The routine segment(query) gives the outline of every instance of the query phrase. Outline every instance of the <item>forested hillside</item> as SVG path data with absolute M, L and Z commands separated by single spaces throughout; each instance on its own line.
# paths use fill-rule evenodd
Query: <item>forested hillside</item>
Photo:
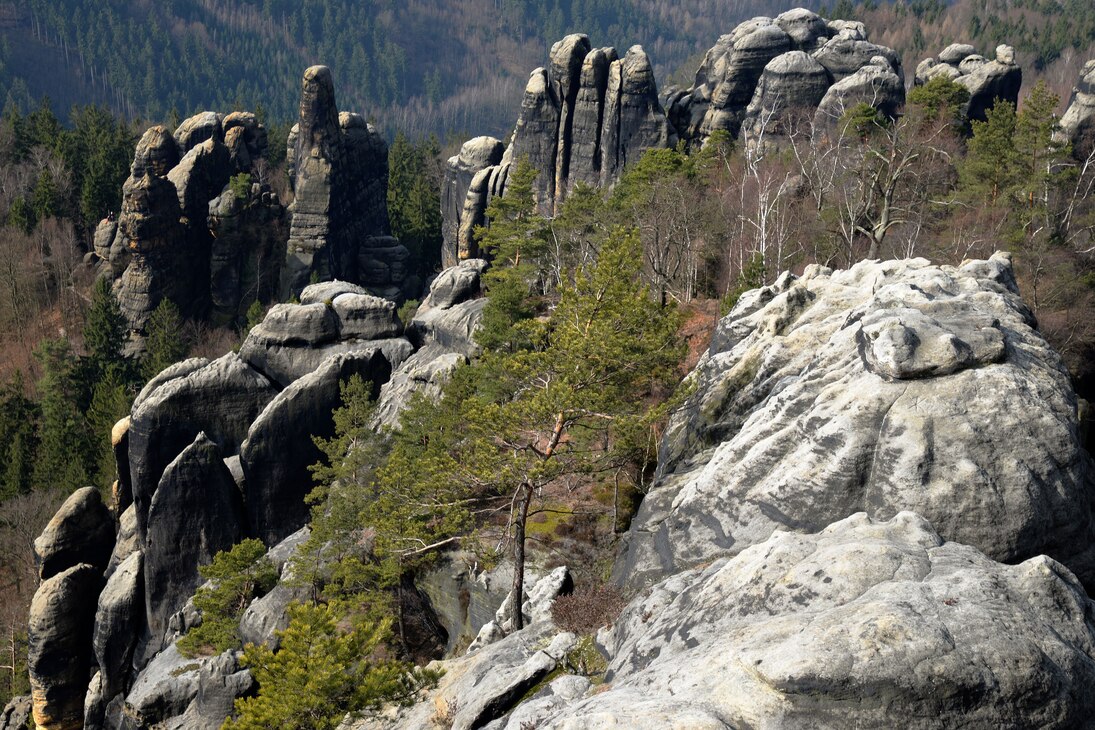
M 446 3 L 331 0 L 185 0 L 133 3 L 117 0 L 34 0 L 0 5 L 0 93 L 30 109 L 41 95 L 65 94 L 59 107 L 67 111 L 69 103 L 103 103 L 127 117 L 158 121 L 204 109 L 261 108 L 276 122 L 294 116 L 299 70 L 317 62 L 328 65 L 344 85 L 342 106 L 378 120 L 391 134 L 398 128 L 409 135 L 484 130 L 502 137 L 518 103 L 530 67 L 542 61 L 550 44 L 572 30 L 588 33 L 596 46 L 642 44 L 653 58 L 660 79 L 683 67 L 691 68 L 712 42 L 742 19 L 760 13 L 775 13 L 800 4 L 787 0 L 688 0 L 671 6 L 651 0 L 462 0 Z

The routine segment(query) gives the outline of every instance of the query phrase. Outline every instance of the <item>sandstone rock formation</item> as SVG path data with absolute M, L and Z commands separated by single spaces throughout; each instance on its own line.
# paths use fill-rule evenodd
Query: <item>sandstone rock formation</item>
M 800 279 L 786 274 L 770 287 L 749 292 L 717 327 L 711 347 L 690 377 L 697 389 L 667 428 L 659 466 L 660 481 L 645 499 L 634 522 L 626 558 L 617 566 L 619 576 L 633 587 L 763 541 L 776 529 L 815 531 L 856 511 L 884 520 L 907 508 L 924 516 L 947 539 L 972 545 L 993 559 L 1012 562 L 1044 553 L 1065 563 L 1086 582 L 1095 580 L 1089 555 L 1093 490 L 1090 460 L 1079 442 L 1075 398 L 1064 365 L 1033 327 L 1033 316 L 1019 298 L 1008 255 L 999 254 L 988 260 L 938 268 L 923 260 L 863 262 L 843 272 L 811 266 Z
M 525 159 L 539 172 L 533 187 L 540 212 L 554 216 L 568 193 L 579 183 L 602 186 L 612 186 L 626 165 L 637 160 L 646 149 L 666 146 L 675 140 L 660 103 L 651 63 L 641 46 L 632 46 L 621 59 L 614 48 L 593 49 L 587 36 L 573 33 L 551 46 L 548 66 L 534 69 L 527 84 L 511 144 L 503 153 L 501 143 L 490 137 L 478 137 L 466 143 L 459 154 L 449 159 L 443 174 L 442 203 L 444 243 L 442 253 L 443 265 L 450 266 L 458 260 L 480 257 L 472 235 L 475 227 L 485 222 L 484 214 L 491 197 L 504 194 L 509 170 L 518 160 Z
M 689 90 L 668 89 L 664 101 L 667 113 L 680 138 L 690 145 L 702 145 L 715 131 L 723 131 L 734 137 L 744 134 L 751 141 L 785 134 L 793 127 L 807 128 L 811 119 L 828 124 L 832 115 L 843 112 L 842 106 L 865 102 L 892 116 L 904 101 L 904 77 L 899 56 L 892 49 L 869 42 L 864 24 L 838 20 L 829 21 L 801 7 L 773 18 L 759 17 L 740 24 L 732 32 L 721 37 L 707 53 Z M 815 112 L 821 104 L 825 109 L 824 116 Z
M 485 211 L 493 196 L 504 194 L 512 164 L 525 157 L 539 173 L 533 188 L 541 214 L 553 215 L 577 183 L 603 187 L 612 186 L 628 164 L 637 160 L 646 149 L 675 145 L 680 139 L 690 146 L 701 146 L 713 132 L 744 133 L 753 143 L 817 124 L 828 125 L 856 103 L 866 103 L 893 117 L 904 103 L 904 75 L 897 52 L 869 41 L 863 23 L 825 19 L 801 7 L 773 18 L 759 17 L 740 24 L 730 33 L 723 35 L 707 53 L 689 90 L 670 89 L 659 99 L 649 58 L 639 45 L 631 48 L 621 59 L 614 48 L 593 49 L 586 35 L 572 34 L 553 45 L 547 66 L 533 70 L 526 88 L 512 142 L 507 149 L 495 138 L 477 136 L 446 162 L 442 182 L 443 266 L 481 255 L 472 236 L 476 226 L 486 224 Z
M 917 66 L 914 82 L 917 87 L 938 76 L 943 76 L 965 87 L 970 94 L 970 98 L 961 111 L 966 122 L 985 121 L 987 110 L 993 107 L 998 99 L 1017 105 L 1022 79 L 1022 70 L 1015 62 L 1015 53 L 1012 47 L 1003 44 L 997 47 L 993 61 L 977 54 L 971 45 L 955 43 L 943 50 L 937 58 L 927 58 Z
M 79 730 L 83 725 L 83 707 L 92 655 L 90 638 L 95 614 L 96 598 L 102 584 L 101 569 L 86 563 L 77 563 L 43 581 L 33 598 L 29 618 L 27 662 L 32 693 L 34 722 L 42 730 Z
M 1060 127 L 1066 138 L 1073 146 L 1073 153 L 1080 160 L 1086 159 L 1095 147 L 1095 59 L 1085 64 L 1076 85 L 1073 89 L 1067 108 L 1060 120 Z
M 252 302 L 268 303 L 298 294 L 313 277 L 361 281 L 374 294 L 399 301 L 419 295 L 408 250 L 390 235 L 387 207 L 387 144 L 360 115 L 337 110 L 330 70 L 318 65 L 305 71 L 299 120 L 289 134 L 287 163 L 295 198 L 288 210 L 267 183 L 267 131 L 252 112 L 202 112 L 184 121 L 173 134 L 160 125 L 147 130 L 137 147 L 118 220 L 104 219 L 95 232 L 94 258 L 100 261 L 99 274 L 110 277 L 138 349 L 150 314 L 163 299 L 171 299 L 185 315 L 222 325 L 241 324 Z
M 101 570 L 107 566 L 115 540 L 114 521 L 108 509 L 103 504 L 98 490 L 91 486 L 76 490 L 67 498 L 34 543 L 35 556 L 40 580 L 46 580 L 79 563 L 87 563 Z
M 287 151 L 290 178 L 296 198 L 290 208 L 292 217 L 285 266 L 280 277 L 283 299 L 301 292 L 314 274 L 323 280 L 334 278 L 356 280 L 364 273 L 369 286 L 398 299 L 406 276 L 407 250 L 390 237 L 386 198 L 387 182 L 387 146 L 379 134 L 358 115 L 338 111 L 330 69 L 315 65 L 304 72 L 299 119 L 290 132 Z M 381 263 L 361 268 L 361 259 Z
M 1068 728 L 1084 726 L 1095 704 L 1090 685 L 1094 674 L 1095 630 L 1090 601 L 1073 575 L 1059 563 L 1043 556 L 1015 565 L 997 564 L 972 547 L 943 541 L 921 517 L 903 511 L 884 523 L 858 513 L 809 536 L 779 531 L 733 558 L 673 577 L 632 603 L 604 638 L 610 658 L 605 690 L 569 704 L 537 725 L 542 728 L 631 728 L 1006 727 Z M 496 727 L 519 730 L 516 717 Z
M 154 377 L 136 397 L 129 417 L 116 424 L 111 435 L 119 470 L 127 471 L 116 490 L 132 498 L 117 501 L 118 525 L 93 488 L 80 489 L 68 499 L 35 544 L 44 579 L 31 618 L 33 697 L 43 728 L 217 727 L 230 712 L 234 699 L 254 689 L 253 680 L 234 652 L 197 660 L 183 659 L 174 648 L 178 637 L 201 619 L 190 598 L 202 582 L 197 569 L 244 537 L 259 537 L 271 547 L 268 555 L 284 574 L 290 553 L 307 537 L 305 496 L 314 484 L 307 467 L 322 457 L 310 437 L 333 434 L 332 412 L 340 403 L 339 383 L 356 374 L 371 382 L 382 403 L 377 424 L 394 423 L 414 391 L 437 389 L 450 370 L 476 350 L 472 337 L 484 304 L 478 281 L 486 262 L 468 261 L 437 278 L 406 338 L 393 301 L 373 296 L 362 286 L 338 280 L 306 286 L 298 303 L 275 306 L 252 332 L 238 355 L 232 352 L 214 361 L 197 358 L 177 363 Z M 293 586 L 281 585 L 249 608 L 240 628 L 249 640 L 274 642 L 273 631 L 285 626 L 288 602 L 302 595 Z M 423 614 L 420 654 L 427 659 L 445 646 L 445 632 L 428 611 L 428 601 L 410 583 L 410 615 Z

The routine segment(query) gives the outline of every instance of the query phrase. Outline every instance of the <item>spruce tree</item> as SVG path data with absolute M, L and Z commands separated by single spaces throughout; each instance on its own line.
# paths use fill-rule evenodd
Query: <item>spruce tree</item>
M 130 376 L 130 363 L 123 353 L 127 338 L 128 324 L 113 293 L 108 279 L 100 276 L 93 285 L 91 303 L 83 329 L 84 347 L 87 353 L 85 360 L 89 382 L 95 384 L 112 373 L 119 382 L 124 383 Z
M 178 308 L 170 299 L 164 298 L 152 313 L 146 326 L 146 352 L 142 365 L 142 373 L 145 379 L 150 379 L 167 367 L 183 359 L 187 351 L 187 345 L 181 335 L 182 321 Z
M 69 492 L 88 484 L 89 443 L 87 426 L 79 407 L 80 388 L 78 362 L 67 339 L 43 340 L 35 354 L 44 373 L 38 383 L 39 402 L 41 413 L 39 444 L 34 465 L 33 478 L 36 488 L 60 488 Z

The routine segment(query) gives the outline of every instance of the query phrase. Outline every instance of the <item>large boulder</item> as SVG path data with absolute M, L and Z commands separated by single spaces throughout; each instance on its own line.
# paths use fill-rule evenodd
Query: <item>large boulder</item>
M 40 730 L 78 730 L 83 727 L 83 708 L 92 661 L 91 638 L 96 607 L 96 598 L 102 585 L 102 569 L 81 562 L 43 581 L 32 600 L 29 617 L 27 664 L 32 692 L 34 721 Z
M 166 467 L 150 502 L 143 544 L 145 601 L 149 631 L 154 642 L 164 636 L 168 618 L 181 608 L 202 582 L 198 568 L 211 562 L 216 553 L 231 548 L 246 532 L 242 502 L 234 480 L 224 463 L 224 453 L 203 431 Z
M 790 51 L 775 58 L 766 65 L 758 83 L 752 99 L 745 111 L 742 133 L 748 137 L 751 143 L 759 143 L 769 137 L 788 135 L 809 121 L 831 85 L 829 73 L 815 58 L 802 51 Z
M 938 76 L 943 76 L 964 87 L 970 94 L 969 100 L 962 106 L 961 113 L 967 125 L 973 121 L 985 121 L 987 112 L 999 101 L 1005 101 L 1017 106 L 1022 79 L 1022 71 L 1015 61 L 1015 53 L 1013 47 L 1002 45 L 997 47 L 994 59 L 990 61 L 977 54 L 975 48 L 967 44 L 956 43 L 949 46 L 936 58 L 925 59 L 917 67 L 914 83 L 919 86 Z
M 858 513 L 809 536 L 782 531 L 728 559 L 673 577 L 632 602 L 610 632 L 601 633 L 611 657 L 604 687 L 539 723 L 542 728 L 772 728 L 867 727 L 1015 727 L 1070 728 L 1085 726 L 1095 707 L 1095 620 L 1085 590 L 1068 570 L 1050 558 L 1036 557 L 1014 566 L 994 562 L 972 547 L 944 541 L 923 518 L 904 511 L 883 523 Z M 519 730 L 513 719 L 504 728 Z
M 277 395 L 254 421 L 241 448 L 240 459 L 245 479 L 245 499 L 251 533 L 271 546 L 297 530 L 308 521 L 309 511 L 304 499 L 314 484 L 308 468 L 323 456 L 313 442 L 313 437 L 326 438 L 332 436 L 334 427 L 331 412 L 341 404 L 340 383 L 357 374 L 374 385 L 374 393 L 391 375 L 391 365 L 378 348 L 329 357 L 317 370 L 298 379 Z
M 825 128 L 839 121 L 847 111 L 859 104 L 868 104 L 893 120 L 905 101 L 904 83 L 887 59 L 877 55 L 871 62 L 833 84 L 826 92 L 819 104 L 814 117 L 814 130 Z
M 223 135 L 222 118 L 220 114 L 210 111 L 203 111 L 188 118 L 182 122 L 174 132 L 174 139 L 179 149 L 180 154 L 185 156 L 191 149 L 211 139 L 217 142 L 223 142 Z
M 147 523 L 150 504 L 166 468 L 203 431 L 225 456 L 238 452 L 251 424 L 277 391 L 267 378 L 249 366 L 234 353 L 230 353 L 206 365 L 199 360 L 181 363 L 151 391 L 139 395 L 131 416 L 129 457 L 138 531 L 142 541 L 147 538 Z
M 169 131 L 161 125 L 151 127 L 144 132 L 135 149 L 134 159 L 131 165 L 131 177 L 137 179 L 149 174 L 156 176 L 163 177 L 178 163 L 180 156 L 177 144 Z
M 763 541 L 776 530 L 814 531 L 857 511 L 885 520 L 902 510 L 914 510 L 932 522 L 943 537 L 976 547 L 993 559 L 1014 563 L 1043 553 L 1062 561 L 1091 586 L 1095 575 L 1090 555 L 1092 492 L 1090 459 L 1080 444 L 1076 401 L 1065 365 L 1034 328 L 1034 318 L 1018 295 L 1008 255 L 956 266 L 934 266 L 922 259 L 862 262 L 843 272 L 811 266 L 801 278 L 785 274 L 774 285 L 747 293 L 717 327 L 711 346 L 688 380 L 696 390 L 669 423 L 661 451 L 658 479 L 633 521 L 625 558 L 617 565 L 617 576 L 634 587 Z
M 85 487 L 75 491 L 64 502 L 34 542 L 35 557 L 40 580 L 46 580 L 79 563 L 87 563 L 102 571 L 108 565 L 115 540 L 114 521 L 109 510 L 103 503 L 98 490 L 93 487 Z

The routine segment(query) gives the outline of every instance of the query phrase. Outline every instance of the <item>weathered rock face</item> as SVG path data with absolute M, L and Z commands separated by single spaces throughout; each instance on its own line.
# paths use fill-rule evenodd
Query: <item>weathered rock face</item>
M 812 117 L 813 113 L 824 97 L 831 83 L 829 73 L 819 62 L 803 51 L 791 51 L 778 56 L 767 64 L 762 73 L 751 101 L 746 109 L 741 133 L 752 141 L 759 141 L 768 136 L 785 136 L 797 126 L 804 126 Z
M 277 195 L 267 187 L 253 182 L 243 199 L 232 189 L 226 189 L 208 203 L 208 224 L 213 237 L 210 262 L 210 318 L 214 324 L 225 325 L 243 320 L 252 302 L 273 302 L 278 295 L 280 263 L 285 258 L 285 244 L 288 233 L 288 214 Z M 232 127 L 241 131 L 245 127 Z
M 41 534 L 34 541 L 35 556 L 40 580 L 46 580 L 78 563 L 87 563 L 101 570 L 107 566 L 115 541 L 114 521 L 108 509 L 103 504 L 98 490 L 93 487 L 86 487 L 77 490 L 67 498 Z
M 369 286 L 399 296 L 405 275 L 406 249 L 388 237 L 390 233 L 386 203 L 387 175 L 387 146 L 377 132 L 358 115 L 338 112 L 330 70 L 324 66 L 314 66 L 306 70 L 302 84 L 299 121 L 290 132 L 288 143 L 289 174 L 295 194 L 285 267 L 282 272 L 281 285 L 283 298 L 300 293 L 315 273 L 321 280 L 334 278 L 358 280 L 361 248 L 371 249 L 371 255 L 386 265 L 384 275 L 379 274 L 377 267 L 371 268 Z M 398 262 L 402 267 L 391 267 L 391 262 Z
M 126 688 L 130 664 L 144 616 L 143 556 L 139 551 L 133 553 L 119 564 L 118 568 L 112 575 L 98 598 L 94 625 L 93 646 L 96 663 L 99 668 L 102 697 L 108 700 Z
M 410 355 L 414 348 L 410 342 L 401 336 L 402 328 L 392 302 L 375 297 L 347 292 L 321 302 L 277 305 L 270 310 L 262 323 L 253 328 L 240 349 L 240 357 L 283 387 L 316 370 L 331 356 L 380 350 L 391 366 L 397 366 Z M 332 290 L 339 288 L 318 284 Z M 304 290 L 307 295 L 311 287 Z
M 447 268 L 456 264 L 460 258 L 468 257 L 467 253 L 462 257 L 460 251 L 470 252 L 475 246 L 470 235 L 475 226 L 483 224 L 487 201 L 481 200 L 484 187 L 502 159 L 505 148 L 502 142 L 492 137 L 475 137 L 464 143 L 459 154 L 449 158 L 443 170 L 441 195 L 443 243 L 442 250 L 442 266 Z M 467 217 L 465 213 L 465 206 L 469 206 Z M 479 181 L 473 186 L 473 180 Z M 473 197 L 472 188 L 476 191 Z
M 904 103 L 904 77 L 899 56 L 894 50 L 870 42 L 863 24 L 837 20 L 828 21 L 801 7 L 773 18 L 759 17 L 740 24 L 708 50 L 690 90 L 669 89 L 664 102 L 670 119 L 680 137 L 690 145 L 702 145 L 715 131 L 724 131 L 735 137 L 744 132 L 753 139 L 784 134 L 790 117 L 798 117 L 806 127 L 831 86 L 841 84 L 827 105 L 829 114 L 843 101 L 870 103 L 891 116 Z M 864 69 L 878 65 L 880 71 L 870 71 L 853 82 L 846 81 Z
M 876 56 L 866 65 L 830 86 L 819 104 L 813 120 L 815 130 L 831 125 L 839 121 L 846 111 L 861 103 L 871 105 L 889 117 L 895 118 L 904 102 L 904 83 L 886 57 Z
M 246 525 L 240 496 L 235 483 L 224 462 L 224 453 L 202 432 L 166 467 L 150 502 L 143 544 L 146 618 L 153 643 L 164 636 L 168 618 L 181 607 L 203 581 L 198 572 L 198 566 L 209 564 L 217 552 L 231 548 L 245 533 Z
M 592 49 L 587 35 L 572 34 L 553 45 L 547 66 L 533 70 L 525 90 L 511 145 L 503 152 L 501 143 L 490 137 L 478 137 L 465 144 L 460 154 L 449 159 L 444 173 L 442 196 L 443 232 L 443 264 L 448 267 L 460 260 L 480 257 L 472 234 L 476 226 L 486 223 L 485 211 L 492 197 L 504 194 L 511 167 L 517 160 L 526 159 L 539 173 L 532 186 L 538 207 L 544 215 L 554 215 L 577 183 L 602 186 L 612 186 L 626 165 L 637 160 L 646 149 L 664 147 L 676 141 L 662 108 L 649 58 L 640 46 L 633 46 L 621 60 L 614 48 Z
M 102 223 L 96 233 L 96 255 L 106 262 L 102 270 L 113 279 L 115 292 L 138 344 L 151 311 L 165 298 L 173 300 L 185 316 L 204 317 L 213 305 L 212 316 L 219 325 L 233 320 L 255 300 L 268 301 L 277 293 L 268 280 L 277 281 L 284 256 L 284 209 L 266 188 L 260 188 L 261 213 L 251 201 L 238 206 L 249 211 L 243 222 L 223 220 L 240 214 L 225 199 L 234 198 L 225 186 L 234 173 L 257 174 L 255 166 L 266 148 L 266 131 L 249 112 L 229 114 L 229 138 L 225 136 L 221 115 L 205 111 L 183 122 L 173 136 L 160 125 L 147 130 L 138 145 L 129 177 L 123 187 L 123 204 L 114 236 L 108 240 L 111 221 Z M 217 204 L 211 220 L 211 201 Z
M 254 534 L 268 544 L 275 544 L 300 528 L 308 521 L 309 510 L 304 500 L 314 485 L 308 467 L 320 461 L 322 454 L 312 441 L 312 437 L 331 438 L 334 430 L 331 412 L 341 404 L 340 383 L 356 375 L 375 384 L 376 390 L 390 378 L 391 366 L 379 349 L 369 349 L 330 357 L 317 370 L 296 380 L 274 398 L 252 424 L 239 453 L 245 479 L 245 497 L 249 524 Z
M 1083 726 L 1095 706 L 1092 605 L 1074 576 L 1054 560 L 1041 556 L 1016 565 L 997 564 L 972 547 L 943 541 L 921 517 L 905 512 L 884 523 L 856 514 L 812 535 L 779 532 L 730 559 L 674 577 L 633 602 L 604 638 L 610 658 L 607 689 L 571 704 L 537 726 L 547 728 L 634 728 L 1009 727 L 1069 728 Z M 521 727 L 511 719 L 505 728 Z
M 232 352 L 216 361 L 202 365 L 197 361 L 187 361 L 177 376 L 163 381 L 143 398 L 139 396 L 132 413 L 129 456 L 139 537 L 142 543 L 146 540 L 149 511 L 154 495 L 167 468 L 202 432 L 226 455 L 237 453 L 251 424 L 266 405 L 276 394 L 275 388 L 267 378 L 250 367 Z M 189 365 L 199 366 L 187 373 Z M 146 575 L 149 567 L 146 554 Z
M 992 108 L 998 100 L 1008 101 L 1013 105 L 1017 105 L 1022 79 L 1022 69 L 1015 63 L 1013 47 L 1002 45 L 997 47 L 994 60 L 990 61 L 978 55 L 973 47 L 966 44 L 951 44 L 938 57 L 925 59 L 917 67 L 914 82 L 917 87 L 938 76 L 943 76 L 965 87 L 970 94 L 970 98 L 961 111 L 967 122 L 985 121 L 987 110 Z
M 1073 146 L 1073 153 L 1078 159 L 1085 160 L 1095 146 L 1095 60 L 1086 63 L 1074 88 L 1065 112 L 1060 121 L 1060 126 L 1067 139 Z
M 31 697 L 27 695 L 14 697 L 0 712 L 0 730 L 24 730 L 31 717 L 32 705 Z
M 810 267 L 801 279 L 786 274 L 773 286 L 748 293 L 717 328 L 710 349 L 690 377 L 698 389 L 668 426 L 659 467 L 660 481 L 644 501 L 632 526 L 627 556 L 618 566 L 618 577 L 635 586 L 761 542 L 775 530 L 815 531 L 858 510 L 882 520 L 908 508 L 931 520 L 941 536 L 974 546 L 995 560 L 1016 561 L 1044 553 L 1065 563 L 1086 581 L 1095 580 L 1089 555 L 1092 492 L 1090 460 L 1078 440 L 1076 401 L 1063 363 L 1033 328 L 1033 316 L 1018 297 L 1009 258 L 1000 253 L 989 260 L 969 262 L 959 268 L 931 266 L 926 260 L 863 262 L 844 272 Z
M 63 570 L 41 584 L 31 604 L 28 640 L 28 664 L 33 703 L 33 716 L 38 728 L 45 730 L 79 730 L 83 725 L 83 708 L 92 656 L 90 637 L 95 613 L 96 597 L 102 585 L 101 569 L 85 563 L 79 563 Z

